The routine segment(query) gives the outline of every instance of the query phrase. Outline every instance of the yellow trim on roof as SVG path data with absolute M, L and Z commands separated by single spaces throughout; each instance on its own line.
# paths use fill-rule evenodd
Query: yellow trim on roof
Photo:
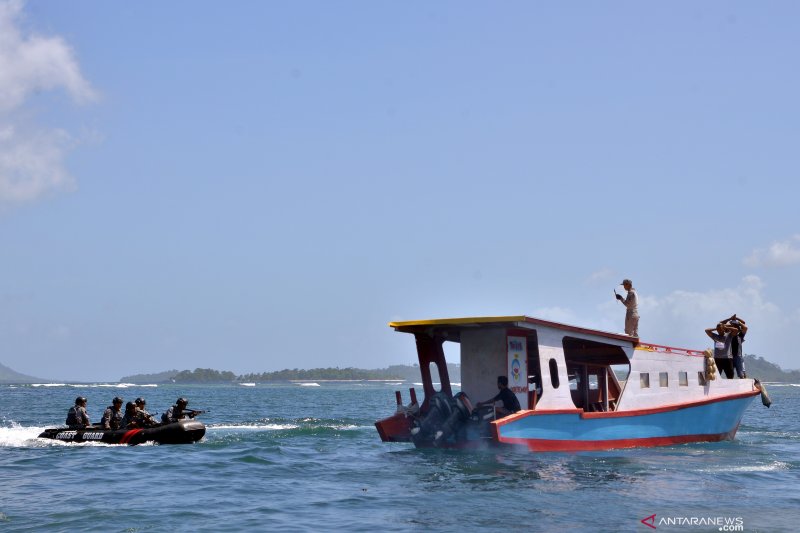
M 389 326 L 393 328 L 403 327 L 420 326 L 455 325 L 483 324 L 486 323 L 495 323 L 516 322 L 525 321 L 526 316 L 501 316 L 499 317 L 477 317 L 455 318 L 421 320 L 394 322 L 390 322 Z

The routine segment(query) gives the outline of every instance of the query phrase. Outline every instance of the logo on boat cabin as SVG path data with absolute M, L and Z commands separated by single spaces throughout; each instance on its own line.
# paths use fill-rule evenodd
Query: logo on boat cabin
M 523 349 L 522 342 L 518 340 L 512 339 L 510 339 L 508 345 L 509 343 L 509 350 L 514 351 L 522 351 Z
M 520 379 L 521 363 L 520 363 L 518 354 L 515 354 L 513 360 L 511 364 L 511 372 L 513 381 L 519 381 Z

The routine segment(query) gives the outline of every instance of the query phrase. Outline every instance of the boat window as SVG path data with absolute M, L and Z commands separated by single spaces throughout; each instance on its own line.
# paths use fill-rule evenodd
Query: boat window
M 557 389 L 560 384 L 558 373 L 558 369 L 557 365 L 556 360 L 551 358 L 549 361 L 549 365 L 552 388 Z
M 429 370 L 432 382 L 432 386 L 436 392 L 441 392 L 442 388 L 441 381 L 441 375 L 439 371 L 438 366 L 435 362 L 431 361 L 429 364 Z M 439 380 L 438 384 L 438 388 L 436 387 L 437 383 L 433 381 L 437 378 Z
M 640 387 L 643 388 L 649 388 L 650 386 L 649 373 L 640 373 Z
M 704 372 L 700 371 L 698 373 L 698 385 L 704 386 L 706 384 L 706 380 Z
M 666 372 L 660 372 L 659 375 L 659 383 L 660 387 L 668 387 L 668 373 Z
M 599 387 L 598 382 L 598 375 L 593 373 L 588 375 L 588 382 L 589 390 L 598 390 Z
M 682 372 L 679 372 L 679 386 L 688 386 L 688 373 L 684 371 L 680 371 Z

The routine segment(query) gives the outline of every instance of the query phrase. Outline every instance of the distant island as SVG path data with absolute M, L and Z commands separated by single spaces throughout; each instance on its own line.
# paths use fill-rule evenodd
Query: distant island
M 343 368 L 336 367 L 309 369 L 288 369 L 272 372 L 252 373 L 236 376 L 233 372 L 199 368 L 193 371 L 185 370 L 181 371 L 175 370 L 152 374 L 139 374 L 121 377 L 120 382 L 137 384 L 176 383 L 215 383 L 238 382 L 268 382 L 318 380 L 383 380 L 416 381 L 420 379 L 419 365 L 392 365 L 383 369 L 360 369 L 351 367 Z M 448 364 L 448 371 L 451 381 L 460 383 L 460 364 Z M 438 381 L 439 377 L 434 368 L 434 381 Z
M 237 376 L 233 372 L 199 368 L 192 371 L 187 370 L 181 371 L 176 370 L 155 374 L 142 374 L 122 377 L 119 381 L 129 383 L 211 383 L 234 382 L 269 382 L 315 380 L 383 380 L 416 381 L 420 380 L 419 365 L 394 365 L 381 369 L 362 369 L 350 367 L 344 368 L 287 369 L 270 372 L 244 374 Z M 800 383 L 800 370 L 787 371 L 759 356 L 753 355 L 745 355 L 745 364 L 748 376 L 755 377 L 764 382 L 777 382 Z M 451 382 L 461 382 L 461 365 L 448 363 L 448 371 Z M 433 381 L 438 381 L 439 377 L 434 367 Z
M 51 381 L 44 379 L 34 377 L 19 373 L 0 363 L 0 383 L 47 383 Z
M 417 364 L 411 365 L 392 365 L 386 368 L 378 369 L 341 368 L 337 367 L 308 369 L 287 369 L 278 371 L 237 375 L 230 371 L 221 371 L 213 369 L 196 368 L 195 370 L 170 370 L 158 373 L 129 375 L 119 379 L 120 383 L 147 384 L 174 383 L 189 384 L 245 382 L 264 382 L 334 380 L 391 380 L 415 382 L 420 380 L 420 370 Z M 777 365 L 757 355 L 745 355 L 745 363 L 748 376 L 757 378 L 765 382 L 777 382 L 800 383 L 800 370 L 783 370 Z M 19 373 L 0 363 L 0 383 L 11 384 L 48 383 L 54 380 L 38 378 Z M 461 382 L 461 368 L 459 364 L 448 364 L 448 371 L 451 382 Z M 439 377 L 434 368 L 434 381 L 438 381 Z

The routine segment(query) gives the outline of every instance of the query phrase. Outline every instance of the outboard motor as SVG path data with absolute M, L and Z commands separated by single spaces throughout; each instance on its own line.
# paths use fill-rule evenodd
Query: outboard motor
M 438 446 L 449 439 L 464 423 L 470 416 L 472 409 L 471 403 L 465 393 L 460 392 L 453 398 L 455 406 L 448 418 L 444 422 L 441 427 L 434 435 L 434 445 Z
M 439 446 L 446 442 L 451 436 L 457 432 L 469 417 L 472 409 L 471 403 L 466 395 L 462 391 L 453 398 L 442 392 L 432 395 L 428 412 L 419 422 L 418 427 L 411 429 L 412 439 L 417 446 L 428 444 Z

